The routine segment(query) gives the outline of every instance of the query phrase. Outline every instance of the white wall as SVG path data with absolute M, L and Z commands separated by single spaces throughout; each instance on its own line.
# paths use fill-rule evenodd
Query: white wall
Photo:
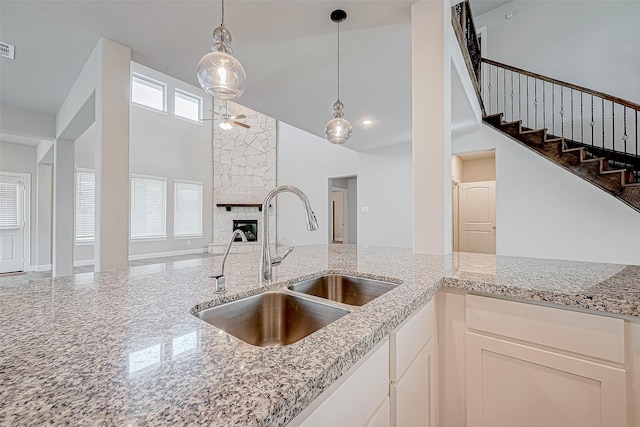
M 358 212 L 358 243 L 366 245 L 400 247 L 411 248 L 414 234 L 413 226 L 412 173 L 412 145 L 408 143 L 381 148 L 374 151 L 358 154 L 358 199 L 360 207 L 368 207 L 368 212 Z
M 631 264 L 640 264 L 640 241 L 634 236 L 640 236 L 640 214 L 603 191 L 487 126 L 479 131 L 468 135 L 454 138 L 452 148 L 455 154 L 484 150 L 495 149 L 496 177 L 497 182 L 496 197 L 497 254 L 528 257 Z
M 320 228 L 313 232 L 307 232 L 304 217 L 304 211 L 300 200 L 292 194 L 281 194 L 277 196 L 277 244 L 285 246 L 295 245 L 328 244 L 329 233 L 326 228 L 329 223 L 329 178 L 352 176 L 357 174 L 357 152 L 330 143 L 323 139 L 280 121 L 278 121 L 277 177 L 277 185 L 294 185 L 306 194 L 316 215 Z M 360 238 L 361 230 L 357 230 Z
M 31 200 L 30 204 L 31 208 L 30 217 L 30 255 L 32 264 L 37 258 L 37 238 L 36 217 L 35 215 L 37 203 L 37 185 L 36 174 L 37 170 L 36 155 L 37 148 L 32 146 L 2 142 L 0 142 L 0 171 L 29 174 L 31 177 Z
M 168 252 L 203 251 L 212 238 L 212 179 L 211 122 L 198 123 L 176 117 L 172 114 L 174 87 L 203 97 L 203 111 L 210 116 L 209 110 L 211 102 L 201 89 L 136 63 L 131 63 L 132 71 L 142 74 L 167 84 L 167 113 L 161 112 L 135 104 L 131 104 L 130 123 L 130 174 L 136 174 L 167 178 L 166 211 L 167 238 L 163 240 L 137 241 L 130 242 L 130 257 L 138 257 L 150 254 L 163 254 Z M 203 238 L 173 238 L 173 217 L 174 184 L 176 179 L 203 182 Z M 93 169 L 95 161 L 95 141 L 98 135 L 94 124 L 75 141 L 76 167 L 81 168 Z M 93 259 L 93 245 L 81 245 L 75 246 L 75 261 L 84 264 Z
M 495 158 L 491 156 L 491 158 L 468 160 L 463 161 L 462 170 L 462 182 L 494 181 L 496 176 L 495 169 Z
M 169 113 L 165 114 L 132 104 L 130 123 L 130 166 L 132 174 L 138 174 L 164 177 L 168 178 L 167 185 L 167 240 L 150 242 L 131 242 L 130 247 L 130 255 L 134 256 L 143 254 L 204 249 L 212 238 L 211 194 L 212 190 L 211 122 L 196 123 L 173 116 L 174 87 L 203 97 L 203 109 L 206 114 L 211 104 L 210 99 L 201 89 L 132 62 L 132 70 L 165 83 L 168 87 L 167 103 Z M 174 179 L 203 182 L 203 238 L 177 239 L 173 238 L 173 219 Z
M 329 220 L 329 178 L 357 176 L 346 180 L 348 187 L 357 183 L 357 201 L 349 199 L 349 203 L 358 203 L 349 210 L 357 213 L 357 243 L 365 245 L 403 247 L 412 248 L 412 182 L 411 143 L 403 144 L 379 149 L 365 153 L 358 153 L 340 146 L 331 145 L 326 140 L 279 121 L 278 140 L 278 185 L 295 185 L 306 193 L 311 203 L 321 228 L 315 232 L 306 231 L 301 202 L 294 196 L 288 195 L 278 196 L 278 245 L 328 244 L 329 232 L 325 229 Z M 361 207 L 369 208 L 367 213 L 362 212 Z M 349 238 L 356 238 L 350 232 Z M 351 195 L 354 188 L 349 189 Z
M 477 27 L 487 26 L 487 51 L 482 54 L 487 58 L 596 90 L 636 102 L 640 102 L 640 52 L 638 41 L 640 37 L 640 26 L 637 21 L 640 16 L 640 1 L 533 1 L 517 0 L 474 18 Z M 506 20 L 504 14 L 513 10 L 513 18 Z

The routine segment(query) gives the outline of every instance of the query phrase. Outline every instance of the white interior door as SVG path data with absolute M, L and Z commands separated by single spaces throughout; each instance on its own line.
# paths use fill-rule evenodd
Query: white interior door
M 0 174 L 0 273 L 25 271 L 25 178 L 11 175 Z
M 343 242 L 345 234 L 345 217 L 344 212 L 345 208 L 344 197 L 344 192 L 338 191 L 332 192 L 333 228 L 333 240 L 337 242 Z
M 495 231 L 496 227 L 495 218 L 495 181 L 486 181 L 482 182 L 462 183 L 459 186 L 459 251 L 464 252 L 495 254 L 496 248 L 496 236 Z

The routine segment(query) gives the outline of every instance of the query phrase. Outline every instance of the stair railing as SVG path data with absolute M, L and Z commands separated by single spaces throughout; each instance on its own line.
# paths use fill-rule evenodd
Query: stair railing
M 451 17 L 453 29 L 460 46 L 464 60 L 477 96 L 481 109 L 485 113 L 481 91 L 481 48 L 477 33 L 469 0 L 465 0 L 455 5 L 451 9 Z
M 487 115 L 502 113 L 504 121 L 522 121 L 523 128 L 534 129 L 546 128 L 550 137 L 564 137 L 568 147 L 585 147 L 592 155 L 605 157 L 613 162 L 612 167 L 629 171 L 631 182 L 640 182 L 639 118 L 640 112 L 640 105 L 620 98 L 487 59 L 482 57 L 481 81 L 481 91 Z

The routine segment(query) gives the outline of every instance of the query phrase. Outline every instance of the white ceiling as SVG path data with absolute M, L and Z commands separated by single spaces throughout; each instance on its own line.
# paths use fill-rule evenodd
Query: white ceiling
M 237 102 L 322 137 L 324 126 L 331 117 L 332 105 L 336 99 L 336 25 L 328 18 L 332 9 L 343 8 L 349 16 L 341 26 L 341 97 L 345 105 L 345 116 L 355 128 L 347 147 L 360 151 L 411 140 L 411 56 L 410 1 L 400 0 L 376 1 L 226 0 L 225 23 L 233 36 L 234 54 L 245 67 L 248 78 L 246 91 Z M 195 70 L 200 57 L 210 50 L 212 29 L 220 23 L 220 1 L 168 1 L 58 1 L 14 1 L 0 0 L 0 40 L 16 45 L 15 60 L 2 59 L 0 63 L 0 95 L 2 103 L 51 114 L 58 110 L 98 39 L 105 37 L 132 48 L 132 60 L 197 86 Z M 367 128 L 360 123 L 368 117 L 375 122 Z M 493 1 L 473 0 L 482 3 L 506 3 Z

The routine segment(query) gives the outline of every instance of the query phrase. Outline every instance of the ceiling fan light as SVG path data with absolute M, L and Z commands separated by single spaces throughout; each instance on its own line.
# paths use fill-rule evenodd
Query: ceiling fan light
M 219 127 L 223 129 L 224 130 L 229 130 L 233 127 L 231 123 L 224 121 L 219 124 Z

